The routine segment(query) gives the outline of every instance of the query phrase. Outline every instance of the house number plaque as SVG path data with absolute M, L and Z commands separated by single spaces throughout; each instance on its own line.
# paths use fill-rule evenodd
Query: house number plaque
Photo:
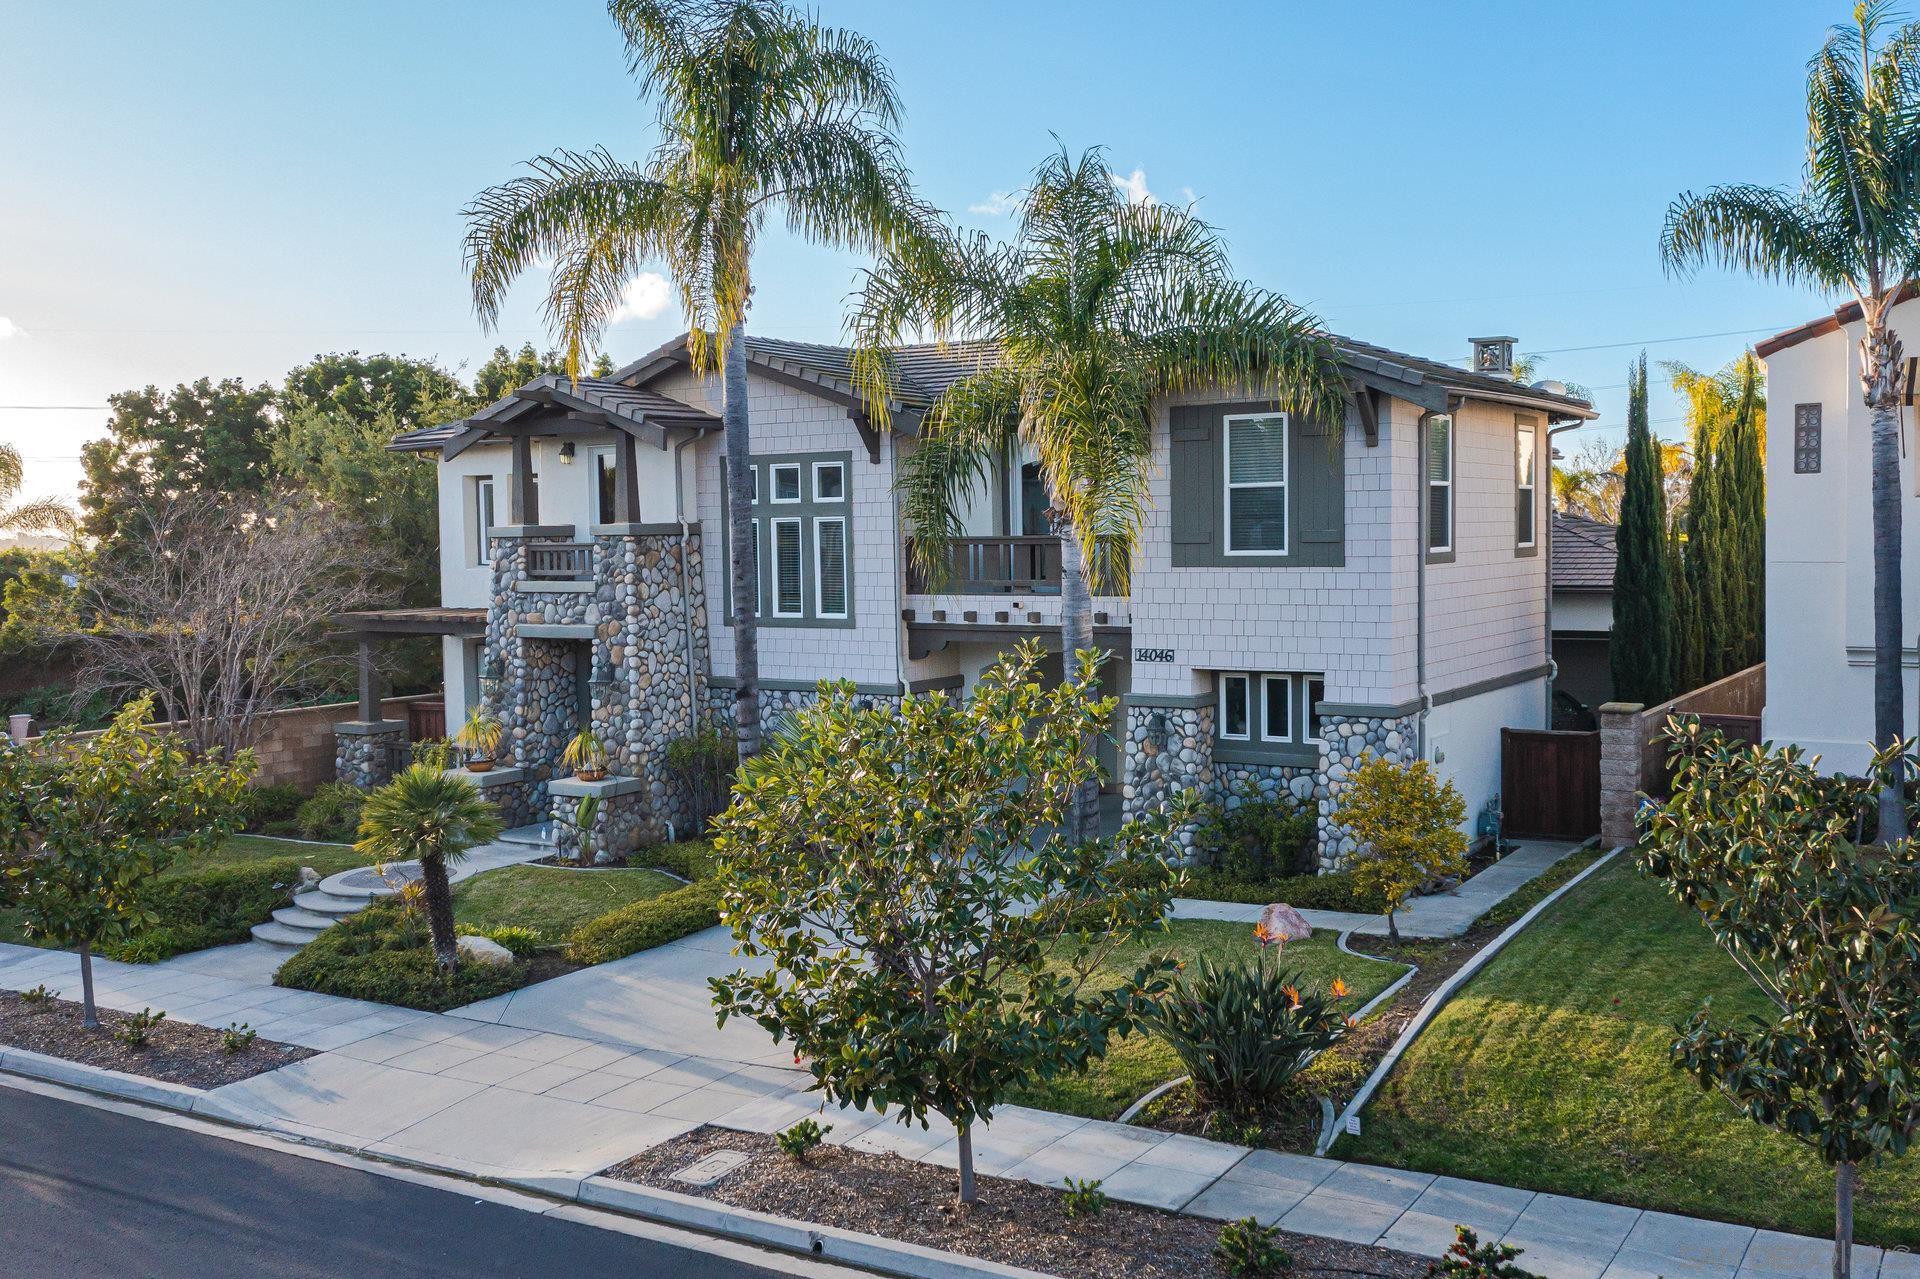
M 1175 650 L 1171 648 L 1135 648 L 1134 653 L 1134 661 L 1141 663 L 1171 663 L 1175 661 Z

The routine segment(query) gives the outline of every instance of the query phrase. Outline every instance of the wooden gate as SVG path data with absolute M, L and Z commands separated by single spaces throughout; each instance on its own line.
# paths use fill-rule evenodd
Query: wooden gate
M 1600 831 L 1600 733 L 1506 729 L 1502 730 L 1502 801 L 1504 834 L 1512 838 L 1584 839 Z

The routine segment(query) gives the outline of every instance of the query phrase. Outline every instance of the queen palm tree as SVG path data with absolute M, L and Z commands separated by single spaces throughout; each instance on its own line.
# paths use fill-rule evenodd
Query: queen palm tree
M 754 246 L 770 215 L 778 211 L 791 232 L 817 243 L 865 251 L 883 248 L 911 229 L 916 211 L 894 133 L 900 113 L 891 74 L 869 41 L 856 34 L 823 27 L 779 0 L 611 0 L 609 10 L 626 38 L 630 64 L 645 94 L 656 98 L 660 142 L 646 163 L 619 162 L 607 150 L 561 151 L 529 162 L 530 173 L 484 191 L 469 205 L 466 255 L 477 313 L 492 326 L 509 285 L 531 266 L 553 263 L 544 311 L 574 376 L 617 310 L 624 285 L 648 262 L 660 263 L 670 272 L 689 323 L 688 350 L 698 373 L 721 367 L 730 508 L 749 511 L 752 499 L 745 334 Z M 734 519 L 729 546 L 736 666 L 736 725 L 741 759 L 757 752 L 761 738 L 751 521 Z
M 459 962 L 448 871 L 474 847 L 497 839 L 504 827 L 499 812 L 467 779 L 425 764 L 413 764 L 368 795 L 363 807 L 355 850 L 381 863 L 418 861 L 432 944 L 439 967 L 451 971 Z
M 1064 148 L 1039 165 L 1020 201 L 1016 236 L 1007 244 L 947 225 L 905 241 L 866 276 L 853 319 L 855 376 L 870 405 L 891 403 L 896 348 L 913 335 L 978 343 L 976 366 L 933 403 L 898 483 L 917 562 L 936 578 L 948 569 L 950 539 L 960 534 L 960 505 L 1018 439 L 1035 455 L 1049 495 L 1051 528 L 1061 541 L 1063 650 L 1066 679 L 1077 679 L 1092 648 L 1091 592 L 1096 585 L 1123 590 L 1146 506 L 1155 407 L 1168 395 L 1221 385 L 1272 398 L 1281 409 L 1342 423 L 1345 390 L 1332 342 L 1313 317 L 1284 298 L 1233 279 L 1219 235 L 1190 211 L 1149 201 L 1132 203 L 1116 185 L 1098 147 L 1073 158 Z M 1077 793 L 1068 824 L 1070 838 L 1087 839 L 1097 826 L 1097 780 Z
M 54 498 L 35 499 L 17 503 L 13 500 L 24 484 L 24 460 L 18 449 L 10 444 L 0 443 L 0 533 L 71 532 L 76 524 L 71 508 Z
M 1889 32 L 1890 7 L 1883 1 L 1855 6 L 1852 23 L 1836 26 L 1809 64 L 1807 158 L 1799 191 L 1745 184 L 1683 194 L 1669 208 L 1660 246 L 1669 271 L 1689 271 L 1709 261 L 1783 283 L 1812 285 L 1856 299 L 1866 328 L 1860 351 L 1862 395 L 1871 413 L 1871 509 L 1874 576 L 1874 742 L 1883 749 L 1903 739 L 1902 684 L 1901 511 L 1898 410 L 1901 386 L 1901 347 L 1887 320 L 1902 285 L 1920 274 L 1920 23 Z M 1879 833 L 1886 840 L 1907 836 L 1908 826 L 1899 786 L 1889 783 L 1879 793 Z

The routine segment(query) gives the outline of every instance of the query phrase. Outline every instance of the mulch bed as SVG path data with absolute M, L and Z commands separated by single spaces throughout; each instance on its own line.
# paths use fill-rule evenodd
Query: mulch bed
M 1199 1279 L 1227 1274 L 1212 1254 L 1222 1224 L 1112 1200 L 1098 1217 L 1074 1220 L 1064 1213 L 1060 1191 L 1019 1181 L 980 1176 L 977 1202 L 966 1210 L 955 1202 L 956 1172 L 900 1158 L 823 1145 L 803 1165 L 780 1153 L 770 1136 L 703 1127 L 610 1169 L 605 1175 L 769 1214 L 873 1234 L 1005 1264 L 1081 1279 Z M 1294 1255 L 1293 1273 L 1415 1279 L 1426 1274 L 1427 1260 L 1399 1252 L 1282 1232 L 1278 1241 Z M 717 1149 L 749 1152 L 754 1159 L 704 1191 L 670 1178 L 670 1173 Z
M 128 1015 L 101 1007 L 97 1013 L 102 1026 L 92 1031 L 82 1027 L 82 1006 L 63 998 L 31 1003 L 15 992 L 0 992 L 0 1044 L 84 1064 L 205 1089 L 235 1082 L 313 1056 L 313 1050 L 258 1038 L 241 1052 L 229 1054 L 224 1050 L 221 1031 L 189 1023 L 164 1020 L 152 1028 L 145 1046 L 132 1049 L 113 1037 L 113 1031 Z

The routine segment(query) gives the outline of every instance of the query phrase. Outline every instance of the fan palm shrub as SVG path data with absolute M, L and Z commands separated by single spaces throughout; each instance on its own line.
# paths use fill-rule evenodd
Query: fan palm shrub
M 497 809 L 465 778 L 415 763 L 369 794 L 362 810 L 356 850 L 383 863 L 416 860 L 420 863 L 422 891 L 435 959 L 443 970 L 457 968 L 458 956 L 448 870 L 473 847 L 496 840 L 505 827 Z
M 24 459 L 18 448 L 12 444 L 0 443 L 0 533 L 30 533 L 45 532 L 69 534 L 76 530 L 76 518 L 71 508 L 57 499 L 45 498 L 17 502 L 13 500 L 24 485 Z
M 1920 276 L 1920 23 L 1891 28 L 1893 8 L 1882 0 L 1855 6 L 1852 22 L 1836 26 L 1808 65 L 1806 162 L 1799 190 L 1739 183 L 1681 195 L 1669 208 L 1661 240 L 1662 258 L 1670 271 L 1689 271 L 1709 262 L 1789 285 L 1808 285 L 1856 299 L 1866 329 L 1859 348 L 1861 393 L 1871 415 L 1871 518 L 1873 557 L 1874 743 L 1883 750 L 1903 737 L 1900 430 L 1902 347 L 1887 320 L 1904 284 Z M 1905 837 L 1909 826 L 1898 786 L 1889 784 L 1879 796 L 1881 838 Z
M 1271 400 L 1282 409 L 1333 423 L 1344 421 L 1344 387 L 1332 341 L 1313 316 L 1280 296 L 1234 279 L 1218 232 L 1187 209 L 1130 200 L 1117 186 L 1098 147 L 1073 157 L 1064 148 L 1038 166 L 1020 200 L 1015 237 L 1005 244 L 946 223 L 901 241 L 865 278 L 852 322 L 856 381 L 883 423 L 897 377 L 896 347 L 924 335 L 975 353 L 975 368 L 950 386 L 930 409 L 898 482 L 917 564 L 933 579 L 945 576 L 967 501 L 1017 440 L 1035 455 L 1049 495 L 1051 528 L 1061 541 L 1064 679 L 1076 681 L 1092 643 L 1093 590 L 1123 591 L 1146 508 L 1155 410 L 1167 395 L 1226 387 Z M 1082 786 L 1069 820 L 1069 837 L 1087 839 L 1097 825 L 1097 777 Z
M 466 253 L 476 310 L 485 324 L 494 324 L 509 285 L 532 266 L 552 264 L 545 309 L 573 377 L 620 306 L 625 284 L 649 261 L 665 265 L 691 327 L 687 345 L 696 372 L 721 368 L 730 510 L 752 509 L 746 337 L 753 249 L 770 216 L 780 213 L 789 231 L 817 244 L 866 251 L 883 248 L 912 230 L 917 215 L 894 133 L 900 111 L 890 71 L 869 41 L 851 32 L 823 27 L 780 0 L 612 0 L 608 8 L 626 39 L 631 69 L 655 104 L 660 143 L 646 163 L 623 163 L 605 150 L 561 151 L 529 162 L 530 173 L 482 192 L 467 209 Z M 751 521 L 736 518 L 729 529 L 739 757 L 746 760 L 761 746 Z

